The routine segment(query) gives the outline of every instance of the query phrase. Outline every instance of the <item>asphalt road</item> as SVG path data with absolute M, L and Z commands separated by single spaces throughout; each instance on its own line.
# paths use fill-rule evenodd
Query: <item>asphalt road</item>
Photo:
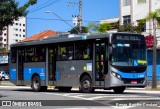
M 85 93 L 81 93 L 76 89 L 72 89 L 72 91 L 68 92 L 60 92 L 55 89 L 50 89 L 49 88 L 47 92 L 32 92 L 31 88 L 29 87 L 8 86 L 0 86 L 0 105 L 4 105 L 0 107 L 0 109 L 17 109 L 21 108 L 46 109 L 51 109 L 56 108 L 60 109 L 65 108 L 70 109 L 68 108 L 76 109 L 74 108 L 87 109 L 115 109 L 148 109 L 152 108 L 153 109 L 159 109 L 160 107 L 160 91 L 156 91 L 136 90 L 127 90 L 122 94 L 116 94 L 112 91 L 104 90 L 97 90 L 93 93 L 89 93 L 89 94 Z M 11 107 L 10 107 L 6 105 L 11 105 Z

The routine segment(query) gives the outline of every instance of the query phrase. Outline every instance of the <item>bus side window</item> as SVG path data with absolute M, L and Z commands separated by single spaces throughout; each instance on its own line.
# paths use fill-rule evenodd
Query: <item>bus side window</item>
M 62 52 L 61 57 L 60 59 L 63 60 L 67 60 L 66 52 Z
M 90 58 L 89 57 L 86 52 L 86 50 L 83 54 L 83 58 L 86 59 Z
M 58 58 L 59 56 L 58 60 L 63 61 L 68 60 L 72 60 L 73 58 L 73 45 L 69 44 L 65 43 L 67 44 L 61 45 L 59 46 L 58 53 Z
M 45 47 L 41 46 L 37 46 L 39 47 L 36 47 L 34 59 L 35 62 L 41 62 L 45 61 Z
M 76 52 L 75 55 L 75 59 L 79 60 L 88 59 L 92 59 L 92 48 L 91 43 L 87 42 L 79 42 L 75 44 L 75 48 Z
M 14 63 L 16 62 L 17 51 L 14 47 L 11 51 L 12 51 L 11 54 L 12 52 L 11 57 L 11 62 Z
M 33 62 L 34 60 L 34 50 L 35 50 L 33 46 L 29 47 L 26 47 L 25 54 L 26 54 L 25 57 L 25 62 Z

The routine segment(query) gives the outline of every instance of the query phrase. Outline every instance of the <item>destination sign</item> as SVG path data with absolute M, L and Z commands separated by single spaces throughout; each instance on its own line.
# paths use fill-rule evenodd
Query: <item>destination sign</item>
M 133 36 L 129 35 L 116 35 L 116 40 L 130 40 L 137 41 L 141 40 L 141 37 L 139 36 L 135 36 L 131 35 Z

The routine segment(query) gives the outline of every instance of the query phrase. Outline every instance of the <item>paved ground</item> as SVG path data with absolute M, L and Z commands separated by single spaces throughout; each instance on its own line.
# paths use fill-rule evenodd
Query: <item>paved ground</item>
M 72 89 L 72 91 L 68 92 L 60 92 L 54 89 L 50 89 L 49 88 L 47 92 L 42 92 L 36 93 L 38 92 L 32 92 L 31 88 L 30 87 L 14 86 L 0 86 L 0 100 L 7 101 L 13 100 L 11 101 L 14 102 L 29 102 L 33 100 L 38 102 L 38 101 L 42 102 L 42 105 L 46 105 L 48 106 L 43 107 L 27 107 L 32 108 L 37 109 L 37 108 L 44 109 L 53 109 L 54 108 L 50 106 L 48 105 L 56 106 L 55 108 L 61 109 L 64 108 L 71 109 L 69 108 L 76 109 L 78 108 L 83 109 L 131 109 L 151 109 L 149 108 L 155 109 L 159 109 L 160 103 L 160 91 L 137 90 L 127 90 L 122 94 L 116 94 L 111 90 L 112 91 L 101 90 L 97 90 L 93 93 L 85 94 L 87 93 L 80 93 L 77 88 Z M 20 106 L 4 107 L 5 106 L 1 107 L 0 108 L 1 109 L 16 109 L 20 108 Z M 22 108 L 27 108 L 26 106 Z

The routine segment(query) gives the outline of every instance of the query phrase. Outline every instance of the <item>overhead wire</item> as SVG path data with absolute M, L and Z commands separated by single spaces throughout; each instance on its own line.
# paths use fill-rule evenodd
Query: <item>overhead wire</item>
M 31 11 L 35 10 L 43 6 L 44 5 L 48 4 L 50 2 L 54 0 L 48 0 L 48 1 L 42 4 L 41 4 L 34 8 L 29 11 Z
M 57 3 L 61 1 L 62 0 L 54 0 L 54 1 L 48 4 L 48 3 L 45 5 L 39 8 L 29 12 L 30 15 L 32 13 L 38 11 L 46 7 Z

